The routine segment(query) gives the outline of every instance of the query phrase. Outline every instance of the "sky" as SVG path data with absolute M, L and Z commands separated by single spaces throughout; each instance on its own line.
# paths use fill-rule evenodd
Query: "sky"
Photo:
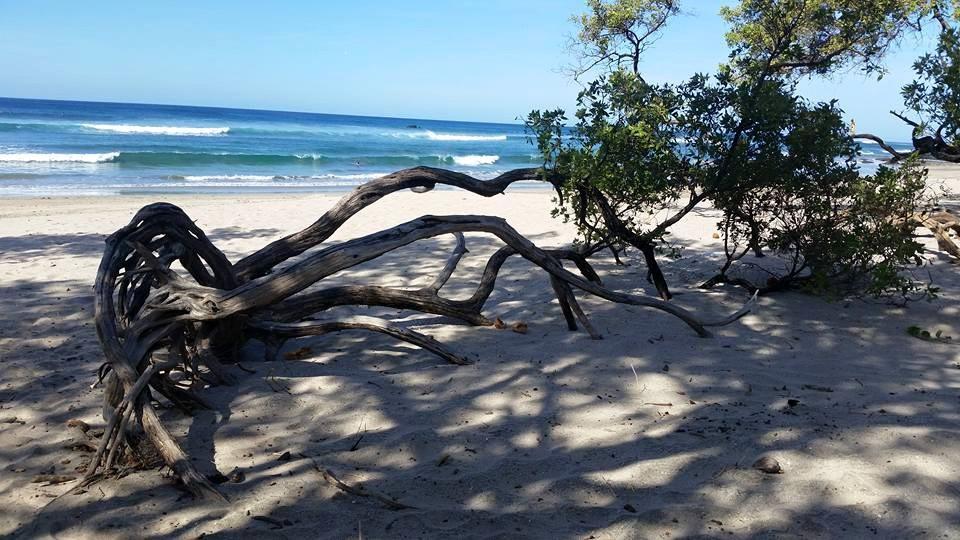
M 271 2 L 235 0 L 140 2 L 97 0 L 86 2 L 0 0 L 0 96 L 11 97 L 197 105 L 433 119 L 514 122 L 533 108 L 573 108 L 578 87 L 563 70 L 574 60 L 566 44 L 575 30 L 569 17 L 584 10 L 584 0 L 366 0 L 336 1 L 278 0 Z M 832 80 L 804 81 L 800 92 L 811 100 L 836 99 L 860 130 L 899 140 L 908 136 L 903 124 L 886 111 L 901 108 L 899 88 L 913 77 L 909 66 L 926 43 L 911 38 L 886 61 L 891 71 L 879 82 L 855 72 L 840 74 Z M 687 0 L 684 15 L 675 20 L 643 61 L 642 72 L 650 81 L 677 82 L 696 72 L 710 72 L 726 58 L 725 24 L 717 13 L 724 0 Z

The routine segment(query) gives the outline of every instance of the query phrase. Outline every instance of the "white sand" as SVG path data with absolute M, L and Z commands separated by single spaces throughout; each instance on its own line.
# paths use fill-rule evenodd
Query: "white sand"
M 207 392 L 218 411 L 200 411 L 192 420 L 170 410 L 163 413 L 204 471 L 243 469 L 246 481 L 222 486 L 233 502 L 227 505 L 196 502 L 176 488 L 166 471 L 141 471 L 58 500 L 38 518 L 37 510 L 74 483 L 45 487 L 32 481 L 40 473 L 72 474 L 86 454 L 63 447 L 77 435 L 64 424 L 74 417 L 100 428 L 100 389 L 89 389 L 102 358 L 92 326 L 91 284 L 106 235 L 124 224 L 147 197 L 0 201 L 0 418 L 18 420 L 0 425 L 0 535 L 79 537 L 196 536 L 207 534 L 287 538 L 474 538 L 883 537 L 890 538 L 960 536 L 960 347 L 926 342 L 905 334 L 912 324 L 960 338 L 959 272 L 927 237 L 929 265 L 917 271 L 943 288 L 938 300 L 899 307 L 876 301 L 829 302 L 795 292 L 762 298 L 757 312 L 703 340 L 665 313 L 587 299 L 583 303 L 605 340 L 567 331 L 545 276 L 518 259 L 507 263 L 486 313 L 530 324 L 529 334 L 441 324 L 431 316 L 414 325 L 479 361 L 472 367 L 450 367 L 426 352 L 374 335 L 344 333 L 291 343 L 287 350 L 309 344 L 313 357 L 266 364 L 250 360 L 253 376 L 234 369 L 241 384 Z M 451 191 L 389 196 L 347 224 L 334 241 L 377 230 L 426 213 L 499 214 L 541 246 L 565 245 L 573 230 L 549 217 L 550 194 L 514 192 L 490 200 Z M 173 197 L 233 260 L 274 238 L 306 226 L 336 199 L 331 195 L 287 197 Z M 717 217 L 707 209 L 674 229 L 684 257 L 665 263 L 678 303 L 711 318 L 730 312 L 746 299 L 741 289 L 700 290 L 692 286 L 713 274 L 720 242 L 711 237 Z M 340 280 L 423 285 L 441 265 L 450 238 L 407 248 Z M 324 483 L 313 461 L 348 481 L 394 497 L 417 509 L 391 512 L 374 500 L 344 494 Z M 618 267 L 598 256 L 597 266 L 609 288 L 650 293 L 643 266 Z M 477 236 L 450 292 L 465 293 L 496 243 Z M 777 458 L 787 472 L 768 476 L 749 467 L 763 454 Z M 288 524 L 279 529 L 253 517 L 264 515 Z

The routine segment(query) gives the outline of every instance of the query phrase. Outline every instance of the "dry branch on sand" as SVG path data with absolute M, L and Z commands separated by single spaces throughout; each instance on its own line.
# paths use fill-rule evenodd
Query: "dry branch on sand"
M 935 210 L 914 215 L 912 220 L 918 227 L 927 228 L 937 241 L 938 248 L 949 254 L 960 261 L 960 216 L 946 210 Z M 949 234 L 951 229 L 957 237 L 952 239 Z
M 487 197 L 499 194 L 515 181 L 540 179 L 540 170 L 516 169 L 487 182 L 446 170 L 422 167 L 396 172 L 355 189 L 305 230 L 281 238 L 233 265 L 179 207 L 160 202 L 142 208 L 129 224 L 110 236 L 96 277 L 96 327 L 105 355 L 105 432 L 83 485 L 112 471 L 126 448 L 141 447 L 134 442 L 146 439 L 192 493 L 221 498 L 224 496 L 197 470 L 151 406 L 151 397 L 158 394 L 186 411 L 205 404 L 198 391 L 207 385 L 230 384 L 231 376 L 223 365 L 236 361 L 239 348 L 249 338 L 265 342 L 270 360 L 286 339 L 346 330 L 364 330 L 382 333 L 419 346 L 456 365 L 469 362 L 431 337 L 374 318 L 316 319 L 318 315 L 337 305 L 385 306 L 445 316 L 474 325 L 494 325 L 481 311 L 494 288 L 499 269 L 510 256 L 518 255 L 548 273 L 569 328 L 576 329 L 578 320 L 595 339 L 600 337 L 577 302 L 574 289 L 614 302 L 653 308 L 679 318 L 700 336 L 709 336 L 708 327 L 729 324 L 749 312 L 752 301 L 723 320 L 706 322 L 679 306 L 652 297 L 621 293 L 605 288 L 585 258 L 574 250 L 541 250 L 500 218 L 483 216 L 425 216 L 389 229 L 327 247 L 317 248 L 349 218 L 386 195 L 406 188 L 422 193 L 441 183 Z M 447 234 L 455 235 L 457 244 L 439 275 L 429 286 L 416 290 L 364 285 L 318 288 L 325 278 L 414 242 Z M 439 294 L 467 249 L 463 233 L 493 234 L 505 244 L 488 261 L 474 295 L 464 300 L 451 300 Z M 277 265 L 314 248 L 314 252 L 277 269 Z M 580 276 L 563 268 L 563 258 L 575 264 Z

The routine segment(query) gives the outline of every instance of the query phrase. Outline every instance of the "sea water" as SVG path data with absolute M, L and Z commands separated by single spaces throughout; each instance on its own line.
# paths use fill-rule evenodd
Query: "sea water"
M 512 168 L 537 166 L 540 162 L 535 147 L 529 143 L 523 125 L 354 116 L 182 106 L 31 100 L 0 98 L 0 195 L 91 195 L 160 192 L 273 192 L 343 190 L 397 170 L 417 166 L 442 167 L 488 180 Z
M 487 180 L 513 168 L 537 166 L 542 162 L 522 125 L 376 117 L 183 106 L 36 100 L 0 98 L 0 196 L 93 195 L 160 193 L 206 193 L 291 192 L 344 190 L 397 170 L 420 165 L 447 168 Z M 885 157 L 879 146 L 864 144 L 862 160 L 865 171 Z M 529 182 L 519 187 L 548 187 L 541 183 Z

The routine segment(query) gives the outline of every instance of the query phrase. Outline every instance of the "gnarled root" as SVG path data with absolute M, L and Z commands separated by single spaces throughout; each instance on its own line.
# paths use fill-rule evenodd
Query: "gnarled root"
M 676 316 L 702 337 L 710 335 L 706 327 L 729 324 L 750 311 L 752 302 L 720 321 L 705 322 L 683 308 L 656 298 L 607 290 L 583 255 L 573 250 L 541 250 L 499 218 L 483 216 L 425 216 L 390 229 L 320 249 L 278 270 L 273 269 L 280 263 L 319 246 L 350 217 L 387 194 L 404 188 L 423 192 L 443 183 L 487 197 L 502 192 L 514 181 L 539 179 L 540 172 L 533 169 L 513 170 L 491 181 L 481 181 L 462 174 L 436 169 L 418 168 L 399 172 L 364 185 L 348 195 L 307 229 L 272 243 L 233 265 L 180 208 L 162 202 L 144 207 L 128 225 L 109 237 L 96 280 L 96 327 L 106 358 L 107 378 L 104 413 L 108 424 L 86 480 L 93 481 L 115 468 L 130 438 L 145 437 L 189 490 L 198 495 L 226 499 L 193 465 L 151 406 L 151 397 L 160 395 L 184 410 L 205 405 L 199 393 L 207 386 L 233 382 L 225 365 L 236 361 L 236 353 L 247 338 L 261 339 L 274 355 L 285 340 L 333 332 L 363 330 L 385 334 L 429 351 L 454 364 L 471 363 L 433 338 L 383 320 L 364 317 L 316 319 L 317 315 L 340 305 L 384 306 L 449 317 L 473 325 L 494 324 L 482 314 L 503 263 L 517 254 L 547 273 L 570 330 L 580 324 L 594 339 L 600 336 L 577 301 L 574 290 L 613 302 L 652 308 Z M 325 278 L 414 242 L 447 234 L 455 236 L 455 246 L 436 278 L 427 286 L 414 290 L 364 285 L 315 288 Z M 483 233 L 497 236 L 505 245 L 490 257 L 474 293 L 464 301 L 445 298 L 440 293 L 467 252 L 465 233 Z M 567 270 L 560 261 L 569 259 L 581 274 Z

